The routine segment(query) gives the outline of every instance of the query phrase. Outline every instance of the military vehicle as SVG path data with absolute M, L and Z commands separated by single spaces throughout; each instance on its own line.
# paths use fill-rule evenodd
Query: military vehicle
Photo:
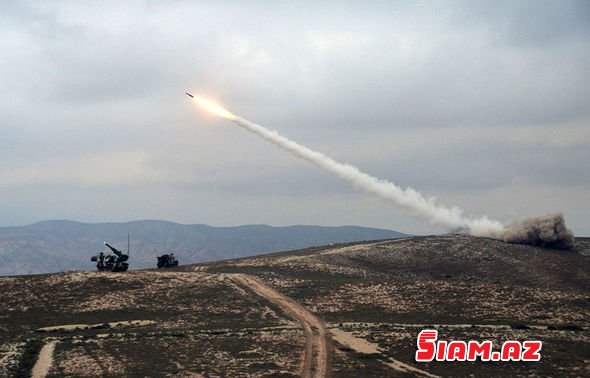
M 121 251 L 113 247 L 106 242 L 103 243 L 114 253 L 114 255 L 110 254 L 105 255 L 102 251 L 97 255 L 92 256 L 91 259 L 92 262 L 97 262 L 97 268 L 99 271 L 103 271 L 122 272 L 127 271 L 129 266 L 128 262 L 129 256 L 129 249 L 126 255 Z
M 157 256 L 157 261 L 158 259 L 157 266 L 159 268 L 169 268 L 178 266 L 178 261 L 176 257 L 175 257 L 173 253 L 169 253 L 171 254 L 164 254 L 160 256 Z

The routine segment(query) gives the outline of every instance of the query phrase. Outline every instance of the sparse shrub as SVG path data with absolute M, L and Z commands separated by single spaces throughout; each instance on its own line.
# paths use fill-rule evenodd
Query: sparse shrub
M 38 339 L 33 339 L 27 341 L 16 372 L 16 377 L 30 377 L 33 368 L 38 358 L 40 351 L 43 346 L 43 342 Z
M 252 363 L 247 367 L 251 368 L 263 370 L 276 369 L 280 368 L 279 367 L 278 365 L 272 362 L 266 362 L 262 363 L 254 362 L 256 363 Z
M 363 360 L 371 360 L 382 359 L 383 357 L 384 356 L 380 353 L 362 353 L 358 352 L 360 353 L 356 353 L 357 358 Z
M 556 329 L 560 330 L 569 331 L 581 331 L 584 329 L 580 326 L 575 324 L 565 324 L 561 325 L 557 325 L 556 328 Z
M 514 323 L 516 324 L 512 324 L 509 326 L 513 329 L 530 329 L 530 327 L 528 325 L 519 323 Z

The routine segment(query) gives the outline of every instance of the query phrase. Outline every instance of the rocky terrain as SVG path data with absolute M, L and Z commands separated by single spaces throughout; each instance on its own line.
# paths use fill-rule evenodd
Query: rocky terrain
M 164 271 L 149 270 L 120 273 L 77 272 L 28 276 L 0 277 L 3 305 L 0 309 L 0 375 L 69 376 L 220 376 L 335 376 L 590 376 L 590 304 L 589 265 L 590 239 L 578 239 L 574 252 L 508 244 L 493 240 L 460 235 L 445 235 L 328 246 L 196 265 L 187 265 Z M 441 340 L 492 340 L 496 346 L 507 340 L 542 340 L 541 362 L 415 362 L 416 336 L 424 328 L 438 329 Z

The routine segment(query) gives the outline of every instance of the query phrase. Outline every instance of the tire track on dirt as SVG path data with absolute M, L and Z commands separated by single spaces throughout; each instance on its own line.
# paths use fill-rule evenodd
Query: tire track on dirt
M 330 337 L 323 320 L 315 316 L 312 312 L 296 301 L 284 295 L 263 283 L 257 278 L 244 274 L 225 274 L 225 276 L 238 283 L 249 288 L 257 294 L 277 305 L 293 318 L 299 322 L 303 329 L 306 339 L 302 370 L 302 377 L 308 378 L 315 377 L 326 377 L 329 372 L 330 355 L 331 347 Z

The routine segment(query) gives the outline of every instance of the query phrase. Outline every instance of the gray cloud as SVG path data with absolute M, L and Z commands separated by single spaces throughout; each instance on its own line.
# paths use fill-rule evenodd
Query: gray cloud
M 522 198 L 545 197 L 542 212 L 562 211 L 576 233 L 590 233 L 590 222 L 578 212 L 584 206 L 589 184 L 590 110 L 586 103 L 590 93 L 590 25 L 586 1 L 502 2 L 434 2 L 427 5 L 351 2 L 272 4 L 257 1 L 204 3 L 147 1 L 125 2 L 7 2 L 0 13 L 0 195 L 0 224 L 20 224 L 47 218 L 72 218 L 84 220 L 118 220 L 144 217 L 219 224 L 255 223 L 351 223 L 400 228 L 408 232 L 430 232 L 392 209 L 386 209 L 317 171 L 221 121 L 199 112 L 184 97 L 184 90 L 196 90 L 216 98 L 237 113 L 368 172 L 464 207 L 475 214 L 488 213 L 506 221 L 515 209 L 522 213 Z M 577 207 L 565 194 L 579 194 Z M 537 215 L 536 205 L 531 203 L 526 215 Z M 61 194 L 73 200 L 71 205 L 57 199 Z

